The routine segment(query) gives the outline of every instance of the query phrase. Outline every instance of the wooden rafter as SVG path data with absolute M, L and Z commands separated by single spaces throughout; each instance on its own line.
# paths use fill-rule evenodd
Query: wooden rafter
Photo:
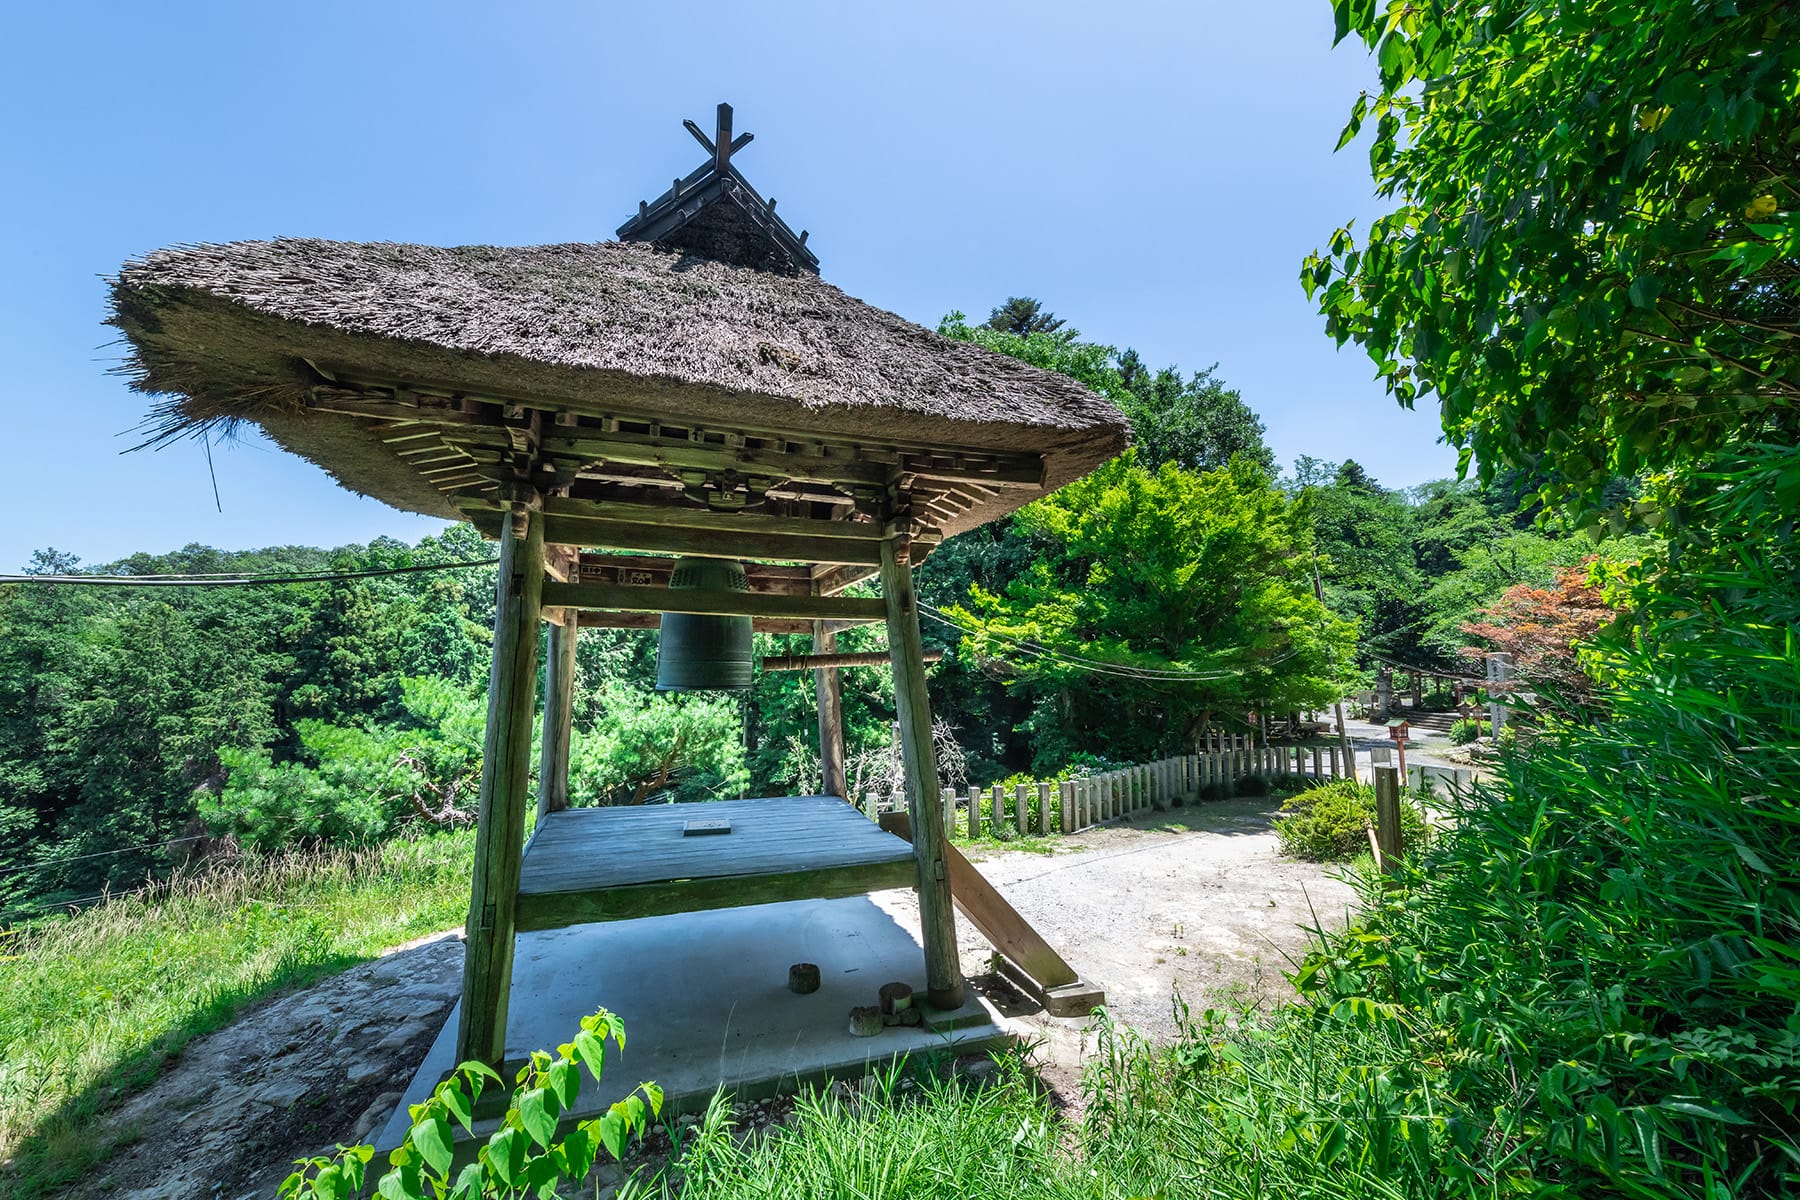
M 581 628 L 660 629 L 661 613 L 624 612 L 595 610 L 576 613 L 576 624 Z M 752 630 L 759 633 L 780 634 L 811 634 L 815 632 L 815 622 L 803 619 L 752 617 Z M 859 625 L 872 624 L 874 620 L 835 620 L 823 623 L 832 634 Z
M 965 451 L 907 443 L 860 442 L 846 437 L 798 436 L 777 429 L 705 428 L 690 422 L 666 423 L 656 415 L 607 410 L 578 401 L 471 396 L 451 387 L 426 390 L 372 382 L 351 387 L 322 385 L 314 388 L 312 406 L 316 411 L 444 426 L 447 441 L 512 449 L 514 434 L 532 425 L 531 414 L 550 414 L 551 420 L 538 428 L 538 448 L 544 454 L 613 462 L 641 462 L 649 465 L 779 473 L 782 478 L 883 487 L 901 474 L 938 482 L 965 482 L 985 488 L 1042 487 L 1044 462 L 1042 454 Z
M 876 620 L 885 617 L 883 600 L 835 596 L 805 596 L 592 583 L 568 584 L 546 581 L 543 586 L 542 602 L 545 607 L 654 613 L 671 612 L 696 614 L 829 620 Z

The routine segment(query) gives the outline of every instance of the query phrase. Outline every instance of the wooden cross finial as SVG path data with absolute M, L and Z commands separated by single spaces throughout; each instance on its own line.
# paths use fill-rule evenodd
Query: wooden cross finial
M 721 176 L 726 173 L 732 155 L 753 140 L 753 134 L 745 133 L 733 138 L 733 110 L 727 102 L 717 105 L 715 137 L 709 139 L 693 120 L 684 120 L 684 126 L 696 140 L 714 159 L 714 171 Z

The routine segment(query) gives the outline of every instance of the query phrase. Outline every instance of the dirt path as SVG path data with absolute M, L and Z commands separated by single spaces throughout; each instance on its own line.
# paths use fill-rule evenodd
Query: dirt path
M 400 949 L 304 990 L 259 1003 L 226 1029 L 192 1042 L 150 1088 L 129 1099 L 117 1114 L 115 1128 L 142 1128 L 143 1137 L 118 1152 L 73 1195 L 134 1200 L 270 1198 L 292 1159 L 363 1138 L 391 1109 L 459 991 L 462 952 L 455 935 L 446 934 Z M 1309 947 L 1304 925 L 1342 923 L 1354 893 L 1319 866 L 1280 859 L 1269 819 L 1277 805 L 1269 801 L 1234 801 L 1083 831 L 1054 855 L 1008 850 L 989 854 L 977 866 L 1085 978 L 1104 985 L 1114 1017 L 1159 1040 L 1175 1033 L 1170 1000 L 1177 992 L 1194 1008 L 1276 1003 L 1290 993 L 1281 973 Z M 1026 1014 L 1017 1017 L 1044 1045 L 1045 1076 L 1066 1102 L 1075 1103 L 1085 1021 Z M 992 951 L 966 921 L 958 921 L 963 968 L 973 976 L 987 972 Z M 911 891 L 879 892 L 875 900 L 909 927 L 917 925 L 916 902 Z
M 1324 866 L 1280 858 L 1270 818 L 1279 805 L 1269 800 L 1240 800 L 1152 815 L 1132 823 L 1097 827 L 1065 840 L 1074 851 L 1047 855 L 1017 851 L 992 853 L 977 863 L 980 870 L 1084 978 L 1104 986 L 1111 1015 L 1156 1041 L 1176 1034 L 1173 1003 L 1177 994 L 1197 1014 L 1210 1007 L 1277 1004 L 1293 994 L 1283 974 L 1310 949 L 1314 921 L 1339 928 L 1355 900 L 1355 891 Z M 1066 1101 L 1073 1103 L 1087 1022 L 1028 1012 L 1013 1017 L 1042 1039 L 1046 1073 Z M 972 976 L 988 971 L 992 951 L 966 920 L 958 919 L 962 968 Z M 916 900 L 905 891 L 881 893 L 876 900 L 904 923 L 916 923 Z

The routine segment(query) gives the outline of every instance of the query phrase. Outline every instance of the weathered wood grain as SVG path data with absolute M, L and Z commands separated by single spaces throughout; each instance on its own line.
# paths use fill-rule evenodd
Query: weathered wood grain
M 471 906 L 466 928 L 465 971 L 457 1039 L 458 1060 L 479 1060 L 493 1066 L 503 1061 L 512 969 L 516 903 L 520 879 L 523 833 L 529 781 L 545 546 L 541 513 L 530 511 L 519 522 L 509 518 L 502 527 L 494 639 L 474 861 Z
M 960 969 L 952 903 L 946 877 L 945 855 L 948 849 L 937 799 L 938 777 L 918 615 L 918 604 L 910 563 L 910 548 L 893 539 L 881 542 L 881 580 L 887 618 L 888 644 L 894 673 L 895 701 L 916 864 L 928 995 L 933 1006 L 943 1009 L 961 1008 L 966 986 Z
M 569 801 L 569 770 L 572 733 L 572 713 L 578 627 L 573 621 L 550 624 L 548 639 L 539 777 L 538 816 L 567 809 Z

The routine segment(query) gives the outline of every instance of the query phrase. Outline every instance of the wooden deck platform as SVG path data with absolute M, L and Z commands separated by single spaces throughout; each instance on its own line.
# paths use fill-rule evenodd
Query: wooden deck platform
M 553 929 L 578 924 L 801 899 L 844 897 L 917 883 L 912 845 L 884 831 L 842 799 L 807 795 L 692 804 L 571 809 L 545 814 L 524 853 L 517 909 L 518 931 Z M 729 819 L 730 833 L 684 834 L 687 821 Z

